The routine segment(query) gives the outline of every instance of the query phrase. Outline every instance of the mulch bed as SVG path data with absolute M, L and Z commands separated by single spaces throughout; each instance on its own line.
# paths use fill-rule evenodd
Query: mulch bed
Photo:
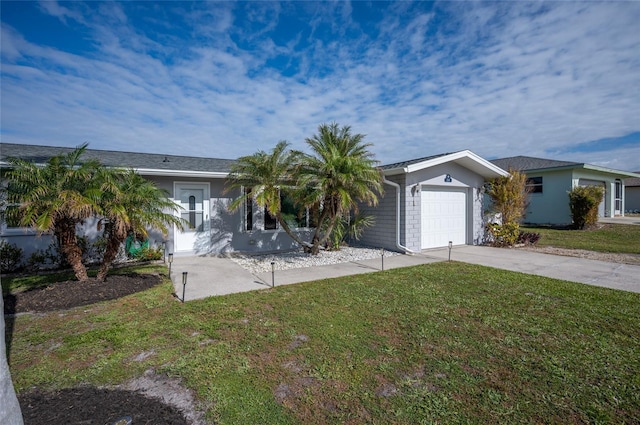
M 25 425 L 55 424 L 76 425 L 86 424 L 109 425 L 114 424 L 118 419 L 129 417 L 132 425 L 145 424 L 160 425 L 164 424 L 187 425 L 187 421 L 179 410 L 167 405 L 156 399 L 148 398 L 137 392 L 121 390 L 109 390 L 86 386 L 47 392 L 36 390 L 18 396 Z M 128 422 L 122 421 L 123 425 Z
M 11 314 L 27 312 L 46 312 L 67 309 L 92 304 L 97 302 L 116 299 L 128 295 L 151 288 L 161 282 L 161 277 L 157 275 L 145 274 L 125 274 L 121 275 L 109 275 L 105 283 L 93 279 L 83 282 L 73 280 L 55 283 L 43 288 L 38 288 L 4 296 L 5 314 Z
M 183 414 L 176 408 L 165 404 L 160 400 L 148 397 L 137 391 L 103 389 L 89 386 L 80 386 L 55 391 L 31 390 L 18 395 L 25 425 L 56 424 L 79 425 L 110 425 L 123 418 L 131 419 L 131 424 L 174 424 L 179 425 L 188 424 Z M 28 312 L 47 312 L 72 308 L 115 299 L 151 288 L 162 281 L 161 276 L 145 274 L 126 274 L 124 275 L 110 275 L 105 282 L 99 282 L 94 279 L 85 282 L 73 281 L 58 282 L 45 287 L 8 295 L 4 297 L 5 315 Z M 125 419 L 117 425 L 128 423 Z

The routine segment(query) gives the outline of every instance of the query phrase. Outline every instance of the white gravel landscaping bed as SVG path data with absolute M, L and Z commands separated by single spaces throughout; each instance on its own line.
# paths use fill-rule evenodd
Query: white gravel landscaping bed
M 356 247 L 343 247 L 338 251 L 322 251 L 317 255 L 306 254 L 301 251 L 282 253 L 255 255 L 244 255 L 231 257 L 232 260 L 252 273 L 271 272 L 271 262 L 274 262 L 275 270 L 283 270 L 335 264 L 349 262 L 354 262 L 371 259 L 380 258 L 383 250 L 379 249 Z M 391 251 L 384 250 L 384 257 L 399 255 L 399 253 Z

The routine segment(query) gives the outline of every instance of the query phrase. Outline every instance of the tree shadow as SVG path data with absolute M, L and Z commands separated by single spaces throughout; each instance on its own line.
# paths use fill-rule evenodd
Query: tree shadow
M 3 303 L 4 325 L 4 333 L 7 363 L 11 364 L 10 363 L 11 344 L 12 342 L 14 330 L 16 309 L 16 296 L 12 294 L 8 294 L 3 296 Z

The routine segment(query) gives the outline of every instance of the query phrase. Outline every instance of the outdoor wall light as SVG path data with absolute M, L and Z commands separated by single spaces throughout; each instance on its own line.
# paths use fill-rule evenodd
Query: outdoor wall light
M 182 303 L 186 302 L 185 301 L 185 294 L 186 290 L 187 278 L 188 272 L 183 272 L 182 275 L 183 292 L 182 297 Z

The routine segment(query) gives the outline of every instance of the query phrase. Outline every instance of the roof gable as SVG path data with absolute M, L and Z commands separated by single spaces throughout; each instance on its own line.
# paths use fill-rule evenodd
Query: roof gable
M 468 150 L 442 154 L 386 165 L 381 167 L 385 175 L 391 175 L 409 173 L 435 166 L 449 162 L 454 162 L 480 175 L 485 179 L 489 179 L 507 175 L 509 174 L 503 169 L 482 158 Z

